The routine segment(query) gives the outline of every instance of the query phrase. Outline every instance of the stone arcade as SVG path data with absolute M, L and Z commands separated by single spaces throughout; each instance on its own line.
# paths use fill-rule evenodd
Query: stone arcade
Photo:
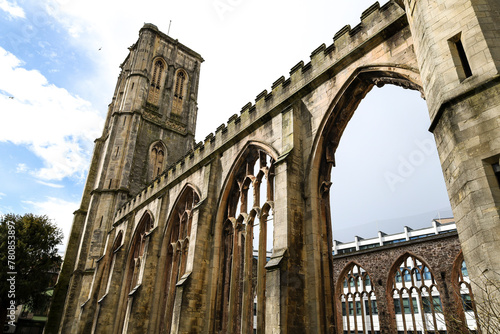
M 419 91 L 425 97 L 460 240 L 471 281 L 478 284 L 500 272 L 500 191 L 497 171 L 500 153 L 500 2 L 496 0 L 393 0 L 381 7 L 376 3 L 362 13 L 360 24 L 353 28 L 346 26 L 335 34 L 331 46 L 322 45 L 312 52 L 310 62 L 294 65 L 288 78 L 281 77 L 259 95 L 202 142 L 194 144 L 197 109 L 197 95 L 201 56 L 158 30 L 154 25 L 145 24 L 123 64 L 102 135 L 97 140 L 80 208 L 75 213 L 72 232 L 45 333 L 253 333 L 340 333 L 341 314 L 337 281 L 341 270 L 349 277 L 366 273 L 359 263 L 343 269 L 333 260 L 329 201 L 330 173 L 339 139 L 361 100 L 375 86 L 391 84 Z M 432 271 L 439 289 L 451 289 L 433 264 L 409 252 L 404 265 Z M 394 311 L 384 306 L 379 313 L 384 333 L 397 333 Z M 449 316 L 450 312 L 443 312 L 449 333 L 458 333 Z M 459 256 L 460 247 L 454 243 L 450 255 Z M 475 291 L 476 303 L 487 299 L 479 291 Z M 390 283 L 379 280 L 378 284 L 390 288 Z M 367 273 L 376 277 L 387 277 L 382 273 Z

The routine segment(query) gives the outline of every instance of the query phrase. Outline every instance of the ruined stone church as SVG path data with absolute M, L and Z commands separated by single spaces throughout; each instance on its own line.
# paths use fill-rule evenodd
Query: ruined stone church
M 381 7 L 377 2 L 361 14 L 361 22 L 355 27 L 346 26 L 334 34 L 332 45 L 321 45 L 311 53 L 310 61 L 292 66 L 289 76 L 280 78 L 203 141 L 195 144 L 199 74 L 203 58 L 196 52 L 163 33 L 151 24 L 145 24 L 123 63 L 101 137 L 97 138 L 80 208 L 75 212 L 71 235 L 44 333 L 463 333 L 470 310 L 491 298 L 476 288 L 500 272 L 500 2 L 496 0 L 392 0 Z M 458 232 L 439 239 L 382 246 L 384 262 L 375 266 L 380 260 L 373 248 L 336 261 L 333 251 L 329 198 L 331 168 L 335 165 L 335 153 L 342 133 L 361 100 L 375 87 L 389 84 L 419 91 L 425 99 Z M 472 286 L 472 291 L 457 301 L 454 290 Z M 475 312 L 476 328 L 470 329 L 479 333 L 482 313 Z

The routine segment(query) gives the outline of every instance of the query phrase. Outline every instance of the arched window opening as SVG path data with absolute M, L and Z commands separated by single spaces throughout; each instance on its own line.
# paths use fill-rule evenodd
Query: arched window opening
M 360 102 L 358 107 L 346 106 L 337 117 L 328 135 L 328 142 L 324 145 L 331 151 L 324 154 L 325 167 L 330 163 L 330 168 L 323 168 L 324 180 L 331 185 L 328 201 L 328 214 L 331 224 L 333 239 L 343 242 L 353 241 L 356 235 L 366 238 L 376 237 L 379 231 L 390 234 L 402 231 L 405 225 L 415 229 L 429 227 L 434 218 L 452 216 L 451 208 L 433 135 L 428 130 L 430 122 L 425 102 L 417 91 L 405 90 L 393 85 L 386 85 L 382 88 L 373 88 Z M 395 224 L 396 218 L 401 220 L 399 227 Z M 363 191 L 353 191 L 362 187 Z M 361 229 L 363 234 L 359 235 Z
M 180 115 L 182 112 L 183 101 L 186 93 L 187 85 L 187 75 L 184 70 L 178 70 L 176 74 L 175 80 L 174 93 L 172 112 L 177 115 Z
M 138 287 L 141 285 L 145 262 L 147 255 L 147 251 L 149 240 L 149 234 L 154 227 L 154 223 L 150 214 L 146 211 L 140 220 L 133 235 L 126 271 L 126 280 L 124 286 L 125 292 L 128 296 L 125 317 L 122 322 L 123 326 L 123 332 L 126 333 L 128 329 L 129 318 L 133 306 L 134 294 Z
M 128 287 L 128 291 L 131 291 L 140 284 L 142 278 L 143 266 L 144 261 L 146 256 L 147 244 L 149 240 L 147 237 L 148 233 L 152 230 L 154 224 L 149 213 L 145 213 L 141 219 L 137 227 L 132 244 L 132 256 L 130 261 L 129 267 L 132 272 Z
M 150 180 L 152 180 L 159 176 L 163 171 L 165 159 L 165 147 L 162 142 L 158 142 L 153 145 L 153 146 L 150 152 L 150 165 L 149 170 L 150 176 L 151 174 Z
M 158 105 L 161 89 L 161 82 L 163 75 L 165 67 L 164 62 L 158 59 L 154 63 L 152 73 L 152 78 L 150 84 L 149 92 L 148 97 L 148 102 L 153 104 Z
M 220 270 L 216 308 L 216 331 L 224 332 L 230 329 L 233 333 L 263 332 L 265 327 L 265 264 L 271 257 L 273 245 L 273 198 L 274 160 L 264 151 L 255 149 L 243 158 L 234 174 L 227 201 L 226 214 L 224 220 L 226 224 L 222 231 L 221 244 Z
M 222 332 L 227 332 L 228 318 L 229 301 L 230 293 L 230 288 L 232 269 L 233 248 L 234 234 L 234 230 L 231 221 L 228 220 L 225 225 L 223 232 L 222 244 L 223 252 L 222 262 L 221 269 L 221 276 L 222 283 L 220 297 L 221 299 L 220 304 L 220 308 L 225 311 L 219 315 L 219 327 Z
M 105 293 L 106 295 L 109 291 L 110 286 L 115 264 L 117 253 L 118 250 L 122 244 L 123 235 L 123 231 L 120 231 L 115 239 L 114 243 L 112 248 L 111 259 L 108 270 L 106 289 L 105 288 Z
M 269 261 L 272 254 L 273 249 L 274 229 L 274 217 L 272 213 L 272 210 L 268 210 L 265 217 L 266 221 L 266 230 L 267 228 L 266 235 L 266 262 L 268 262 Z
M 378 314 L 377 302 L 375 294 L 375 290 L 371 282 L 369 274 L 360 266 L 356 264 L 352 264 L 350 269 L 339 279 L 339 285 L 338 290 L 340 293 L 338 297 L 342 314 L 342 321 L 341 326 L 343 333 L 349 334 L 352 333 L 376 333 L 380 330 Z
M 457 279 L 455 287 L 455 291 L 459 297 L 462 307 L 464 313 L 461 321 L 466 329 L 472 333 L 479 332 L 479 324 L 477 310 L 472 289 L 471 283 L 465 261 L 462 252 L 457 258 L 454 268 L 455 272 L 454 275 Z
M 175 91 L 175 95 L 174 96 L 179 99 L 181 99 L 183 98 L 183 94 L 185 77 L 185 73 L 182 71 L 178 71 L 176 79 Z
M 185 274 L 188 262 L 189 250 L 189 239 L 191 234 L 192 218 L 192 211 L 199 201 L 199 197 L 196 191 L 192 187 L 187 187 L 180 196 L 168 222 L 165 237 L 167 252 L 165 267 L 164 286 L 164 290 L 162 304 L 163 315 L 160 326 L 162 333 L 170 333 L 172 321 L 176 291 L 176 285 L 180 278 Z
M 429 268 L 416 257 L 411 255 L 408 255 L 395 265 L 394 273 L 391 278 L 392 291 L 397 330 L 406 333 L 436 333 L 439 331 L 447 331 L 446 327 L 440 295 L 433 275 Z

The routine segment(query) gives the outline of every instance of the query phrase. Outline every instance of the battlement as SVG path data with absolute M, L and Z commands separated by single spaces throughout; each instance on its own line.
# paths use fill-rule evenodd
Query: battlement
M 146 198 L 152 197 L 162 189 L 180 178 L 189 171 L 198 168 L 213 158 L 218 152 L 222 152 L 230 145 L 264 123 L 266 119 L 282 112 L 289 110 L 290 101 L 293 96 L 304 96 L 320 84 L 332 77 L 347 64 L 356 59 L 357 54 L 363 53 L 377 45 L 387 36 L 407 25 L 405 12 L 395 1 L 391 0 L 382 6 L 377 2 L 364 11 L 361 16 L 361 22 L 353 28 L 347 25 L 334 34 L 332 45 L 322 44 L 312 51 L 309 62 L 300 61 L 290 69 L 288 78 L 282 76 L 272 83 L 270 92 L 266 89 L 257 95 L 253 104 L 249 102 L 243 106 L 239 114 L 232 115 L 225 124 L 221 124 L 214 133 L 210 133 L 182 158 L 172 165 L 140 193 L 117 211 L 115 221 L 119 220 L 144 202 Z
M 205 60 L 201 57 L 201 55 L 196 52 L 178 41 L 178 39 L 174 39 L 168 35 L 160 31 L 156 25 L 149 23 L 145 23 L 141 29 L 140 30 L 139 34 L 140 34 L 144 31 L 145 31 L 149 30 L 158 35 L 164 40 L 169 42 L 170 44 L 175 45 L 181 49 L 188 54 L 202 62 Z

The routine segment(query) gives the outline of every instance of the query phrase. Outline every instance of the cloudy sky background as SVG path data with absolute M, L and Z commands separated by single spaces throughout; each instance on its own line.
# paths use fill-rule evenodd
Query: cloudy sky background
M 359 23 L 361 13 L 372 4 L 372 0 L 341 1 L 251 0 L 118 1 L 86 0 L 0 0 L 0 214 L 30 212 L 49 215 L 62 228 L 66 239 L 71 226 L 72 212 L 78 209 L 95 138 L 100 136 L 106 112 L 111 99 L 121 63 L 128 53 L 127 48 L 137 40 L 139 30 L 145 22 L 153 23 L 166 33 L 171 20 L 170 35 L 202 55 L 205 60 L 201 68 L 197 141 L 202 140 L 259 93 L 282 75 L 288 78 L 290 68 L 301 60 L 308 63 L 310 52 L 323 43 L 330 45 L 336 32 L 348 23 L 353 27 Z M 406 225 L 416 228 L 429 226 L 432 219 L 451 215 L 439 162 L 431 134 L 427 132 L 429 121 L 425 103 L 418 92 L 385 86 L 381 89 L 375 88 L 359 106 L 341 141 L 333 174 L 332 201 L 334 239 L 349 241 L 356 235 L 372 238 L 378 229 L 388 233 L 399 232 Z

